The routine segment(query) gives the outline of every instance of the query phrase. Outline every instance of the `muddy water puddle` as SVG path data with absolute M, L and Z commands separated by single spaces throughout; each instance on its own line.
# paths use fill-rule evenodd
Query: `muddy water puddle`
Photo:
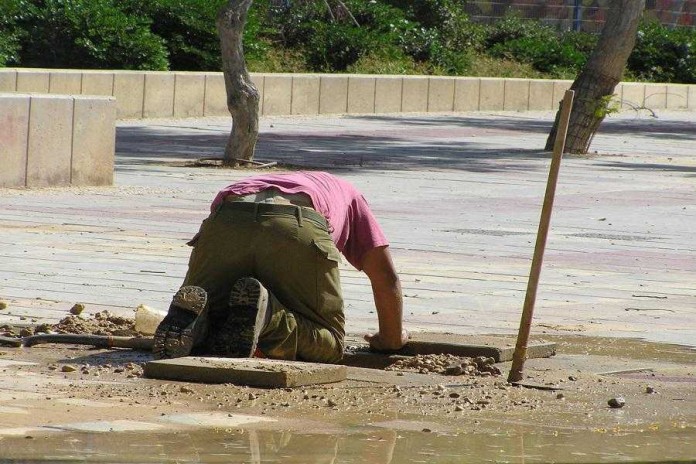
M 168 433 L 147 433 L 125 432 L 53 434 L 42 437 L 6 437 L 0 441 L 2 462 L 23 461 L 154 462 L 209 462 L 302 464 L 313 463 L 368 463 L 373 464 L 485 462 L 522 463 L 659 462 L 688 461 L 696 457 L 696 434 L 693 428 L 675 428 L 668 430 L 647 430 L 624 432 L 614 430 L 578 431 L 519 430 L 496 433 L 438 433 L 434 431 L 364 427 L 359 430 L 349 430 L 339 433 L 301 433 L 278 430 L 220 428 Z M 413 422 L 412 428 L 421 426 Z

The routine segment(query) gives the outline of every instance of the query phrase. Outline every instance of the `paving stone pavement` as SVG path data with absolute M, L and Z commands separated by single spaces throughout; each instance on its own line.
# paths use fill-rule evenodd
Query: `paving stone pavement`
M 411 329 L 473 334 L 516 332 L 518 326 L 548 172 L 549 154 L 541 151 L 554 113 L 462 113 L 434 115 L 263 118 L 257 156 L 259 161 L 277 161 L 293 168 L 324 169 L 345 177 L 363 191 L 388 235 L 404 289 L 406 326 Z M 9 306 L 0 312 L 0 323 L 57 322 L 77 302 L 85 303 L 87 314 L 106 309 L 129 317 L 140 303 L 164 310 L 184 277 L 189 251 L 185 243 L 197 230 L 215 193 L 223 186 L 257 171 L 193 167 L 192 160 L 220 156 L 230 127 L 229 118 L 121 122 L 118 127 L 115 185 L 109 188 L 57 188 L 41 190 L 0 190 L 0 298 Z M 608 119 L 593 142 L 594 153 L 588 157 L 566 156 L 562 164 L 552 222 L 537 298 L 533 334 L 560 333 L 644 338 L 650 340 L 696 345 L 696 251 L 692 236 L 695 227 L 696 113 L 666 112 L 657 114 L 627 113 Z M 343 264 L 342 283 L 346 300 L 347 330 L 353 334 L 377 328 L 369 284 L 364 275 Z

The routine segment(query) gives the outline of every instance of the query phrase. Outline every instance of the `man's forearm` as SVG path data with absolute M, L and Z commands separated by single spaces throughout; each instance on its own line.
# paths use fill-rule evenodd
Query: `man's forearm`
M 399 349 L 402 345 L 402 334 L 403 298 L 400 284 L 397 278 L 394 282 L 387 284 L 383 282 L 376 282 L 372 283 L 373 294 L 378 317 L 380 338 L 386 344 L 385 348 Z

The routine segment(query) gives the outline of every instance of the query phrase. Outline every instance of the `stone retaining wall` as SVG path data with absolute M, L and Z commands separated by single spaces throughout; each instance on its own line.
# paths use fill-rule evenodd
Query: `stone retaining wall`
M 113 181 L 115 138 L 116 100 L 110 97 L 7 93 L 0 93 L 0 187 L 37 187 L 79 185 L 111 185 Z
M 361 114 L 427 112 L 554 110 L 572 81 L 489 78 L 363 75 L 326 74 L 257 74 L 251 75 L 261 95 L 261 115 Z M 222 73 L 64 70 L 0 68 L 0 92 L 30 92 L 60 94 L 102 95 L 116 97 L 118 119 L 175 118 L 228 115 Z M 616 88 L 616 97 L 624 109 L 636 108 L 696 110 L 696 85 L 624 83 Z

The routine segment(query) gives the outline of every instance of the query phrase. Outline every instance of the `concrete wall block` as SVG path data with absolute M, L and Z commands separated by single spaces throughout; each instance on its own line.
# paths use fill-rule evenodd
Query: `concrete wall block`
M 560 103 L 564 98 L 565 92 L 571 88 L 573 81 L 567 80 L 558 80 L 554 82 L 553 95 L 552 102 L 554 111 L 555 110 L 560 108 Z
M 20 94 L 0 94 L 0 187 L 22 187 L 26 185 L 27 144 L 30 106 L 30 96 Z
M 205 74 L 201 73 L 187 73 L 181 72 L 175 74 L 174 104 L 173 113 L 174 117 L 178 118 L 195 117 L 203 116 L 204 112 L 205 88 Z
M 671 84 L 667 84 L 667 99 L 666 104 L 668 109 L 688 109 L 688 94 L 689 88 L 687 85 Z
M 0 69 L 0 92 L 15 92 L 17 87 L 17 71 L 13 69 Z
M 663 109 L 667 108 L 667 85 L 663 84 L 645 84 L 645 107 L 651 109 Z
M 83 71 L 82 78 L 82 95 L 112 96 L 114 89 L 114 72 L 90 71 Z
M 82 91 L 82 73 L 78 71 L 51 71 L 49 74 L 49 94 L 79 95 Z
M 204 114 L 204 116 L 229 116 L 229 112 L 227 106 L 227 98 L 224 77 L 222 73 L 215 73 L 213 74 L 207 74 L 205 80 Z
M 507 111 L 527 111 L 529 107 L 530 81 L 526 79 L 505 79 L 505 96 L 503 108 Z
M 45 70 L 41 70 L 19 69 L 17 72 L 17 82 L 16 91 L 28 93 L 49 93 L 49 73 Z
M 403 78 L 400 76 L 376 76 L 375 81 L 375 113 L 397 113 L 401 111 Z
M 529 110 L 543 111 L 556 109 L 553 99 L 554 82 L 549 80 L 530 80 L 529 97 Z
M 289 74 L 274 74 L 276 75 L 267 74 L 264 78 L 264 90 L 262 111 L 264 115 L 287 115 L 291 114 L 292 95 L 292 82 L 293 76 Z
M 114 75 L 113 95 L 116 99 L 117 105 L 117 117 L 120 119 L 139 119 L 143 117 L 143 110 L 144 88 L 145 75 L 141 72 L 119 72 Z
M 32 95 L 31 102 L 28 142 L 27 165 L 27 187 L 34 187 L 70 185 L 71 180 L 71 160 L 73 115 L 74 97 L 59 95 Z
M 430 77 L 429 79 L 428 112 L 450 112 L 454 110 L 455 88 L 455 78 L 451 77 Z
M 645 84 L 635 83 L 625 83 L 621 85 L 621 108 L 624 109 L 639 108 L 644 106 L 645 100 Z
M 173 73 L 159 72 L 145 72 L 145 83 L 143 111 L 143 118 L 156 118 L 161 117 L 165 118 L 172 117 L 174 113 L 174 99 L 175 77 Z
M 403 80 L 402 109 L 401 111 L 405 113 L 412 112 L 426 112 L 428 109 L 428 96 L 429 78 L 424 76 L 406 76 Z
M 113 185 L 115 141 L 116 101 L 109 97 L 95 98 L 75 97 L 72 145 L 71 185 Z
M 696 85 L 689 85 L 688 88 L 688 109 L 691 110 L 696 110 Z
M 480 85 L 480 100 L 479 109 L 482 111 L 500 111 L 504 109 L 505 95 L 505 79 L 491 78 L 482 78 Z
M 348 96 L 347 113 L 371 114 L 375 112 L 375 94 L 376 82 L 374 77 L 360 76 L 349 76 L 348 81 Z
M 348 77 L 339 75 L 322 75 L 320 79 L 319 110 L 320 114 L 343 114 L 347 112 L 348 88 Z
M 315 115 L 319 113 L 320 76 L 307 74 L 295 74 L 292 80 L 292 91 L 291 114 L 302 115 Z
M 454 111 L 462 112 L 479 110 L 480 87 L 481 79 L 479 78 L 457 78 L 455 84 Z

